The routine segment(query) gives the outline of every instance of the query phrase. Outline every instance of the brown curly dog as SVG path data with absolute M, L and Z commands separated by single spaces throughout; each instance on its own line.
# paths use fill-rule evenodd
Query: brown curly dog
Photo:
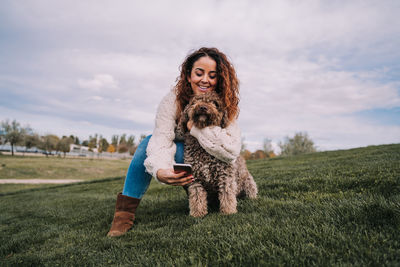
M 208 93 L 194 96 L 183 112 L 177 127 L 177 139 L 184 139 L 184 159 L 185 163 L 191 164 L 195 181 L 191 184 L 187 186 L 189 201 L 190 215 L 196 217 L 204 217 L 208 212 L 208 206 L 207 195 L 214 195 L 218 197 L 220 212 L 224 214 L 232 214 L 237 212 L 237 196 L 243 197 L 256 198 L 258 192 L 256 184 L 252 176 L 249 172 L 246 166 L 245 160 L 239 156 L 234 163 L 227 163 L 218 159 L 211 155 L 203 149 L 196 138 L 190 135 L 186 125 L 189 120 L 193 120 L 193 125 L 200 129 L 210 126 L 219 126 L 224 129 L 227 125 L 227 116 L 222 103 L 219 97 L 215 92 Z

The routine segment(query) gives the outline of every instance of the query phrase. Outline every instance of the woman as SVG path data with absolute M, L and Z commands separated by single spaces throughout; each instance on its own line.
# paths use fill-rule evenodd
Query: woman
M 197 138 L 200 144 L 208 153 L 225 162 L 233 162 L 240 153 L 241 145 L 241 137 L 240 130 L 236 121 L 239 111 L 238 105 L 239 99 L 239 84 L 235 70 L 225 55 L 216 48 L 207 48 L 203 47 L 187 56 L 181 67 L 181 73 L 173 90 L 166 95 L 158 106 L 153 134 L 142 141 L 136 151 L 128 170 L 122 194 L 118 194 L 113 222 L 108 236 L 120 236 L 127 232 L 133 225 L 136 209 L 148 187 L 153 175 L 160 183 L 176 186 L 183 186 L 193 182 L 193 176 L 183 172 L 175 173 L 172 167 L 174 163 L 183 163 L 183 143 L 175 141 L 175 129 L 181 113 L 194 95 L 201 94 L 210 91 L 216 91 L 223 101 L 228 113 L 229 123 L 227 127 L 223 129 L 219 127 L 208 127 L 201 129 L 192 126 L 193 122 L 189 121 L 187 127 L 192 135 Z

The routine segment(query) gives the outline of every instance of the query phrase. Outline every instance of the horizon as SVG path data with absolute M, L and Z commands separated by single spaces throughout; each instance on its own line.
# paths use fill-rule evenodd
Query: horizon
M 97 146 L 100 141 L 100 137 L 105 138 L 111 146 L 112 142 L 113 135 L 109 138 L 108 138 L 98 133 L 88 136 L 88 138 L 81 139 L 80 137 L 72 135 L 55 135 L 62 140 L 63 136 L 68 138 L 72 136 L 75 138 L 78 137 L 79 144 L 71 144 L 88 147 L 82 143 L 89 142 L 91 136 L 93 137 L 97 134 Z M 360 148 L 364 148 L 372 146 L 395 145 L 400 143 L 376 144 L 357 147 L 346 148 L 336 149 L 321 150 L 313 143 L 316 150 L 315 152 L 337 151 L 342 150 L 347 150 Z M 276 143 L 272 145 L 273 152 L 276 156 L 280 156 L 282 151 L 281 152 L 280 143 Z M 49 133 L 42 135 L 35 131 L 36 130 L 29 127 L 29 125 L 25 126 L 21 125 L 21 127 L 25 128 L 29 128 L 31 129 L 33 134 L 39 134 L 39 136 L 52 135 L 56 134 Z M 246 150 L 252 153 L 254 153 L 260 150 L 263 151 L 263 147 L 257 147 L 253 150 L 250 150 L 245 146 L 244 151 Z M 138 146 L 138 140 L 141 140 L 141 135 L 137 136 L 133 135 L 135 139 L 134 141 L 134 145 Z M 4 149 L 4 147 L 12 147 L 9 143 L 0 144 L 0 148 Z M 120 135 L 114 135 L 118 137 L 118 144 L 120 139 L 121 135 L 125 134 L 127 139 L 131 136 L 124 133 Z M 282 145 L 286 140 L 286 138 L 291 138 L 294 136 L 287 136 L 281 141 Z M 14 145 L 14 149 L 17 150 L 17 146 L 21 148 L 26 147 L 23 145 Z M 34 148 L 38 149 L 35 145 L 33 147 L 27 150 L 31 150 Z M 308 135 L 307 137 L 311 139 Z M 101 151 L 97 153 L 102 153 Z M 119 153 L 118 151 L 114 153 Z M 4 121 L 0 121 L 0 123 L 2 122 Z M 299 134 L 305 134 L 304 133 Z

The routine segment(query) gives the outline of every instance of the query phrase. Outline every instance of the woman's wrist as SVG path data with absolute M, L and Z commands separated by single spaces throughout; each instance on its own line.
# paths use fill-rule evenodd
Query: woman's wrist
M 156 177 L 159 181 L 160 175 L 160 173 L 161 169 L 158 169 L 156 173 Z
M 179 173 L 175 173 L 173 169 L 159 169 L 157 172 L 157 177 L 158 181 L 159 181 L 166 184 L 178 186 L 182 186 L 190 183 L 194 181 L 192 174 L 187 176 L 184 172 Z

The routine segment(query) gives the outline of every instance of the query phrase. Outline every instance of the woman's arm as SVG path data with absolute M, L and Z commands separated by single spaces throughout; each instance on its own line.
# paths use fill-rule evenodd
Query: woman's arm
M 176 150 L 176 146 L 174 142 L 175 135 L 174 130 L 176 125 L 175 120 L 176 107 L 175 100 L 175 93 L 172 91 L 164 97 L 160 103 L 157 110 L 155 122 L 155 128 L 151 137 L 146 151 L 147 157 L 144 164 L 148 173 L 152 174 L 157 180 L 157 171 L 161 169 L 171 169 L 174 162 L 174 157 Z
M 206 127 L 202 129 L 200 129 L 194 126 L 191 128 L 190 133 L 192 136 L 196 137 L 200 144 L 208 153 L 225 162 L 231 163 L 235 161 L 240 154 L 241 146 L 241 134 L 240 129 L 236 121 L 232 121 L 226 128 L 222 128 L 217 126 Z

